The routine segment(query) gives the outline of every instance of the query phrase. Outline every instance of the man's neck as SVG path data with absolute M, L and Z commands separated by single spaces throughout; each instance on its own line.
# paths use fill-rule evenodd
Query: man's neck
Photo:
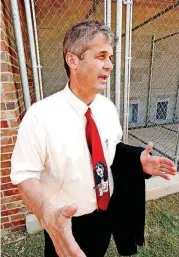
M 90 90 L 88 89 L 84 86 L 84 87 L 81 86 L 76 83 L 69 82 L 69 87 L 70 89 L 76 97 L 77 97 L 87 105 L 89 105 L 94 99 L 96 95 L 96 93 L 88 91 Z

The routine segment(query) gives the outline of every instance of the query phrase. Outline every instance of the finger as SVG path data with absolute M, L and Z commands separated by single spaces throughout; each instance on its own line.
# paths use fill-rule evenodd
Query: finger
M 172 174 L 176 174 L 177 170 L 175 167 L 171 167 L 170 165 L 166 164 L 162 164 L 161 166 L 160 164 L 160 169 L 165 170 L 165 172 Z
M 172 167 L 175 167 L 175 165 L 173 161 L 167 158 L 160 157 L 160 164 L 166 164 Z
M 71 218 L 77 211 L 78 208 L 76 204 L 72 204 L 71 206 L 64 206 L 64 207 L 60 209 L 60 213 L 65 217 L 67 218 Z
M 162 168 L 161 168 L 159 172 L 160 174 L 161 172 L 167 175 L 168 174 L 173 176 L 176 175 L 176 172 L 172 172 L 170 169 Z
M 148 153 L 150 153 L 151 152 L 153 147 L 153 143 L 151 142 L 149 142 L 146 147 L 145 151 Z
M 170 180 L 170 177 L 164 173 L 163 172 L 159 172 L 159 176 L 167 180 Z

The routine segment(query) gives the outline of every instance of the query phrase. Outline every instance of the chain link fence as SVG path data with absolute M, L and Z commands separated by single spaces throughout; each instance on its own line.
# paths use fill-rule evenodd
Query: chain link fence
M 158 155 L 165 156 L 177 162 L 177 151 L 179 132 L 179 98 L 178 94 L 179 88 L 179 1 L 156 1 L 152 0 L 148 1 L 142 1 L 134 1 L 133 10 L 132 48 L 131 82 L 129 106 L 129 143 L 136 145 L 144 145 L 149 141 L 153 141 L 155 151 Z
M 132 53 L 131 76 L 131 82 L 129 102 L 129 144 L 138 145 L 146 145 L 148 141 L 153 141 L 155 151 L 159 155 L 168 157 L 176 162 L 178 157 L 179 125 L 179 42 L 179 1 L 168 0 L 164 1 L 148 0 L 134 0 L 133 5 Z M 43 93 L 44 97 L 48 96 L 62 89 L 68 80 L 63 66 L 62 44 L 65 33 L 69 27 L 78 22 L 86 20 L 98 20 L 104 23 L 104 9 L 105 1 L 99 0 L 93 0 L 84 1 L 76 0 L 72 1 L 68 0 L 34 0 L 36 15 L 39 45 L 41 63 L 42 67 L 42 75 Z M 125 40 L 125 5 L 123 5 L 122 44 L 121 100 L 120 117 L 121 123 L 123 123 L 124 66 L 125 64 L 124 52 Z M 111 12 L 111 27 L 115 33 L 116 13 L 116 1 L 112 1 Z M 111 100 L 115 103 L 115 59 L 114 61 L 114 69 L 111 75 Z
M 63 62 L 63 52 L 62 45 L 64 36 L 66 32 L 73 24 L 86 20 L 98 20 L 102 22 L 104 21 L 104 6 L 103 1 L 98 0 L 94 1 L 82 1 L 76 0 L 72 1 L 68 0 L 63 1 L 59 0 L 35 0 L 34 2 L 36 14 L 37 26 L 39 45 L 40 57 L 42 69 L 42 74 L 43 96 L 46 97 L 62 89 L 65 85 L 67 81 L 67 78 Z

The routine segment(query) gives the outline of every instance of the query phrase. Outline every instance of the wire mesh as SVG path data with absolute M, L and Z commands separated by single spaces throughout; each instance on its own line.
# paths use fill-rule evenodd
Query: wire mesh
M 61 0 L 35 0 L 34 2 L 35 6 L 38 34 L 40 56 L 42 68 L 42 78 L 43 90 L 44 98 L 62 89 L 65 85 L 67 81 L 67 78 L 63 62 L 63 53 L 62 44 L 64 36 L 67 30 L 74 24 L 81 21 L 88 20 L 98 20 L 102 22 L 104 21 L 104 6 L 103 1 L 98 0 L 90 1 L 76 0 L 72 1 L 68 0 L 63 1 Z
M 138 0 L 133 2 L 133 20 L 131 81 L 129 105 L 129 143 L 136 145 L 144 145 L 149 141 L 153 141 L 156 153 L 162 156 L 166 156 L 175 161 L 178 159 L 179 123 L 179 35 L 179 1 L 169 0 L 165 1 L 149 0 Z M 66 31 L 70 27 L 75 23 L 86 20 L 95 20 L 104 21 L 104 5 L 105 1 L 99 0 L 93 0 L 84 1 L 76 0 L 72 1 L 68 0 L 34 0 L 38 32 L 39 46 L 42 69 L 42 80 L 44 97 L 48 96 L 62 89 L 65 85 L 67 81 L 66 73 L 63 65 L 62 46 L 63 39 Z M 123 86 L 125 60 L 124 56 L 125 34 L 125 5 L 123 5 L 122 43 L 121 88 L 121 106 L 120 110 L 121 123 L 123 123 L 123 102 L 124 84 Z M 112 1 L 111 9 L 112 13 L 111 28 L 115 32 L 116 26 L 116 1 Z M 115 80 L 115 59 L 114 62 L 114 69 L 111 75 L 111 100 L 115 103 L 115 90 L 114 86 Z
M 179 130 L 179 98 L 178 100 L 179 81 L 179 1 L 159 1 L 149 0 L 142 1 L 134 1 L 133 10 L 132 58 L 131 81 L 129 109 L 129 143 L 136 145 L 144 145 L 149 141 L 153 141 L 155 150 L 158 155 L 165 156 L 175 161 L 178 156 L 177 149 L 177 142 Z

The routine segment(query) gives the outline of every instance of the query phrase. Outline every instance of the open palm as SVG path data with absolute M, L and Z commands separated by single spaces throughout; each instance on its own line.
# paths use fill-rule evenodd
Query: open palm
M 167 158 L 157 156 L 153 156 L 149 154 L 151 151 L 153 147 L 153 143 L 151 142 L 149 142 L 145 149 L 141 154 L 140 158 L 142 166 L 144 172 L 153 176 L 159 176 L 164 178 L 165 179 L 169 180 L 171 178 L 167 175 L 169 174 L 172 175 L 176 175 L 176 169 L 173 161 L 172 161 Z

